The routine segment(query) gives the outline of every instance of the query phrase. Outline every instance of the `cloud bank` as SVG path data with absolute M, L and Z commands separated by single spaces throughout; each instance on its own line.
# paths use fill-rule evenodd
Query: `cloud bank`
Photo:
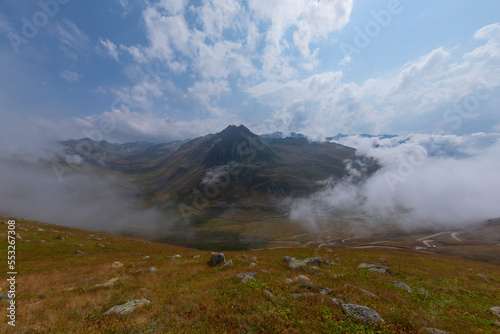
M 421 135 L 417 134 L 386 139 L 355 136 L 342 139 L 339 143 L 357 148 L 357 154 L 374 157 L 383 166 L 374 175 L 360 183 L 350 178 L 328 183 L 323 190 L 308 197 L 292 202 L 291 218 L 301 221 L 307 221 L 314 226 L 318 218 L 341 212 L 356 212 L 366 214 L 374 219 L 388 219 L 409 228 L 430 227 L 465 227 L 471 224 L 500 216 L 500 179 L 497 174 L 500 169 L 500 134 L 496 133 L 488 134 L 479 133 L 465 136 L 447 135 Z

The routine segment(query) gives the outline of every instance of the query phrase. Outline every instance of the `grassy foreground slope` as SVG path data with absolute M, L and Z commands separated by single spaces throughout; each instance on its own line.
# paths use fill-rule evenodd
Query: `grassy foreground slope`
M 225 252 L 226 260 L 232 259 L 233 265 L 225 268 L 207 266 L 210 252 L 171 246 L 137 239 L 115 236 L 20 219 L 16 219 L 18 232 L 22 239 L 17 239 L 17 326 L 13 328 L 7 324 L 7 300 L 0 300 L 0 332 L 11 333 L 424 333 L 423 328 L 431 327 L 455 333 L 500 333 L 499 319 L 490 311 L 491 307 L 500 306 L 500 266 L 436 254 L 386 249 L 323 249 L 305 248 L 231 252 Z M 356 322 L 346 316 L 332 298 L 369 307 L 377 311 L 385 321 L 382 325 L 368 326 Z M 317 269 L 309 267 L 294 273 L 283 260 L 284 256 L 303 258 L 319 256 L 334 262 L 332 266 L 322 265 Z M 151 301 L 127 315 L 103 314 L 112 307 L 141 297 Z M 0 223 L 0 255 L 3 273 L 7 277 L 7 225 Z M 356 269 L 360 263 L 380 264 L 390 268 L 391 275 Z M 305 274 L 313 284 L 286 283 L 286 278 L 293 278 Z M 411 286 L 413 293 L 397 287 L 389 281 L 399 281 Z M 255 279 L 244 282 L 237 274 L 255 272 Z M 8 290 L 7 281 L 2 278 L 0 294 Z M 113 285 L 93 287 L 116 278 Z M 123 263 L 123 267 L 111 267 L 115 260 Z M 318 293 L 320 288 L 332 289 L 328 294 Z M 430 295 L 420 294 L 417 289 L 425 289 Z M 145 272 L 148 267 L 155 267 L 157 271 Z M 387 259 L 385 263 L 378 262 L 381 257 Z M 485 275 L 490 279 L 480 278 L 477 274 Z

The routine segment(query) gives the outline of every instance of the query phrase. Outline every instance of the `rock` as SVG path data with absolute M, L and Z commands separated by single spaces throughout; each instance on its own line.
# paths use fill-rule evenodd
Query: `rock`
M 60 240 L 63 241 L 66 239 L 62 236 L 59 236 L 54 239 Z
M 92 287 L 93 288 L 102 287 L 106 287 L 113 286 L 118 280 L 118 278 L 113 278 L 102 284 L 97 284 Z
M 106 247 L 102 244 L 98 244 L 97 247 L 104 248 Z
M 38 233 L 39 232 L 43 232 L 45 230 L 41 228 L 37 228 Z
M 490 280 L 489 277 L 485 276 L 487 275 L 482 274 L 478 274 L 475 276 L 477 276 L 485 280 L 485 281 L 489 281 Z
M 274 297 L 272 293 L 268 290 L 264 290 L 264 292 L 269 298 L 273 298 Z
M 426 290 L 422 288 L 421 288 L 417 290 L 419 294 L 430 296 L 431 294 Z
M 200 255 L 196 255 L 192 258 L 195 259 L 197 259 L 201 257 Z
M 388 261 L 384 258 L 379 258 L 378 261 L 382 263 L 386 263 Z
M 12 292 L 8 291 L 0 295 L 0 300 L 6 299 L 10 299 L 10 293 Z
M 154 272 L 159 271 L 154 267 L 150 267 L 145 271 L 150 272 Z
M 406 289 L 409 293 L 412 293 L 413 291 L 413 289 L 408 285 L 402 282 L 398 281 L 388 281 L 394 284 L 396 286 L 400 288 Z
M 113 313 L 120 314 L 129 314 L 136 309 L 136 308 L 145 304 L 149 304 L 151 302 L 148 300 L 143 298 L 141 299 L 137 299 L 129 301 L 121 305 L 115 306 L 111 308 L 103 314 L 108 315 Z
M 225 262 L 222 267 L 223 268 L 230 266 L 233 266 L 233 264 L 232 260 L 228 260 L 230 261 Z
M 249 265 L 250 267 L 254 267 L 257 266 L 257 263 L 250 263 Z
M 307 276 L 303 275 L 300 275 L 296 277 L 291 281 L 295 282 L 299 282 L 310 283 L 311 281 Z
M 489 310 L 493 313 L 499 317 L 500 317 L 500 307 L 493 307 Z
M 291 263 L 292 262 L 294 258 L 287 256 L 286 255 L 283 259 L 283 262 L 287 263 Z
M 143 256 L 142 259 L 145 260 L 149 259 L 151 257 L 147 256 Z
M 424 328 L 424 331 L 428 332 L 426 333 L 435 334 L 453 334 L 449 332 L 448 332 L 433 328 Z
M 285 281 L 288 285 L 289 284 L 293 282 L 292 281 L 290 278 L 286 278 Z
M 171 257 L 172 260 L 179 259 L 181 258 L 181 255 L 177 254 Z
M 309 266 L 310 269 L 314 271 L 318 271 L 321 270 L 319 267 L 315 266 Z
M 115 262 L 111 264 L 111 267 L 115 268 L 119 268 L 124 266 L 124 264 L 119 261 L 115 261 Z
M 254 276 L 258 274 L 255 272 L 251 272 L 249 273 L 240 273 L 237 275 L 238 277 L 243 279 L 242 281 L 243 283 L 251 279 L 254 279 Z
M 350 285 L 348 284 L 344 285 L 345 288 L 351 288 L 356 289 L 361 291 L 366 295 L 370 297 L 375 297 L 377 296 L 369 291 L 363 289 L 359 287 Z
M 342 306 L 344 303 L 343 301 L 337 298 L 329 298 L 328 300 L 332 303 L 338 306 Z
M 250 259 L 252 262 L 258 262 L 257 258 L 255 256 Z
M 387 267 L 378 265 L 362 263 L 356 268 L 361 269 L 368 269 L 369 271 L 387 274 L 390 274 L 390 269 Z
M 260 270 L 265 273 L 269 273 L 269 271 L 265 269 Z
M 289 264 L 289 268 L 295 271 L 298 271 L 303 268 L 307 266 L 307 263 L 303 260 L 292 258 L 292 260 Z
M 78 250 L 74 253 L 77 254 L 84 254 L 84 252 L 80 250 Z
M 99 241 L 103 240 L 101 238 L 97 238 L 93 237 L 95 238 L 90 238 L 90 240 Z
M 214 253 L 212 252 L 211 258 L 209 262 L 209 265 L 213 267 L 220 265 L 222 265 L 226 262 L 225 259 L 224 253 Z
M 381 316 L 374 310 L 367 307 L 353 304 L 343 304 L 342 307 L 343 312 L 348 316 L 359 322 L 371 325 L 375 324 L 379 322 L 384 322 Z
M 308 265 L 314 265 L 319 266 L 322 264 L 332 265 L 331 261 L 325 260 L 324 258 L 320 257 L 314 257 L 312 258 L 308 258 L 304 260 L 307 264 Z

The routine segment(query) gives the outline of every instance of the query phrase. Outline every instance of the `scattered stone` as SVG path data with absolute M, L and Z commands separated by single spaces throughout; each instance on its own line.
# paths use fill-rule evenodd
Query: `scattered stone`
M 223 268 L 230 266 L 233 266 L 233 264 L 232 260 L 228 260 L 230 261 L 225 262 L 222 267 Z
M 99 241 L 103 240 L 100 238 L 92 237 L 94 238 L 90 238 L 90 240 Z
M 251 272 L 249 273 L 240 273 L 237 275 L 238 277 L 243 279 L 242 282 L 244 283 L 249 280 L 252 279 L 254 279 L 254 276 L 258 274 L 255 272 Z
M 77 254 L 84 254 L 84 252 L 80 250 L 78 250 L 74 253 Z
M 379 258 L 378 261 L 382 263 L 386 263 L 388 261 L 384 258 Z
M 106 247 L 102 244 L 98 244 L 97 247 L 104 248 Z
M 286 278 L 285 281 L 288 285 L 289 284 L 293 282 L 290 278 Z
M 150 272 L 154 272 L 159 271 L 154 267 L 150 267 L 145 271 Z
M 118 278 L 113 278 L 102 284 L 97 284 L 92 287 L 92 288 L 103 287 L 109 287 L 114 285 L 118 280 Z
M 478 274 L 475 276 L 477 276 L 485 280 L 485 281 L 489 281 L 490 280 L 489 277 L 485 276 L 487 275 L 482 274 Z
M 251 264 L 248 266 L 253 267 L 257 266 L 257 263 L 249 263 Z
M 265 273 L 269 273 L 269 271 L 265 269 L 260 270 Z
M 293 282 L 300 282 L 309 283 L 312 281 L 306 276 L 304 275 L 300 275 L 296 277 L 293 280 Z
M 321 269 L 319 267 L 315 266 L 309 266 L 310 269 L 315 271 L 319 271 Z
M 179 259 L 181 258 L 181 255 L 177 254 L 171 257 L 172 260 Z
M 242 255 L 243 258 L 247 258 L 247 255 L 245 254 Z
M 63 236 L 59 236 L 55 238 L 55 239 L 63 241 L 65 241 L 65 238 Z
M 413 291 L 413 289 L 408 285 L 402 282 L 398 281 L 388 281 L 394 284 L 396 286 L 400 288 L 406 289 L 409 293 L 412 293 Z
M 147 256 L 143 256 L 142 259 L 145 260 L 149 259 L 151 257 Z
M 433 328 L 424 328 L 424 329 L 427 333 L 434 334 L 453 334 L 449 332 L 448 332 Z
M 426 289 L 420 288 L 416 291 L 418 291 L 419 294 L 420 292 L 420 294 L 429 296 L 431 295 Z
M 312 258 L 308 258 L 304 260 L 307 264 L 308 265 L 314 265 L 319 266 L 322 264 L 332 265 L 332 262 L 321 257 L 314 257 Z
M 258 262 L 257 258 L 255 256 L 250 259 L 252 262 Z
M 344 285 L 345 288 L 351 288 L 356 289 L 361 291 L 366 295 L 370 297 L 375 297 L 377 296 L 369 291 L 363 289 L 359 287 L 350 285 L 348 284 Z
M 274 297 L 272 293 L 268 290 L 264 290 L 264 292 L 269 298 L 273 298 Z
M 303 268 L 307 266 L 307 263 L 303 260 L 292 258 L 292 260 L 289 264 L 289 268 L 295 271 L 298 271 Z
M 330 249 L 329 248 L 327 252 L 330 253 L 334 252 Z
M 343 306 L 341 305 L 345 304 L 343 301 L 337 298 L 329 298 L 328 300 L 332 303 L 338 306 Z
M 390 274 L 390 269 L 387 267 L 378 265 L 362 263 L 356 268 L 361 269 L 368 269 L 369 271 L 387 274 Z
M 111 264 L 111 267 L 115 268 L 119 268 L 124 266 L 124 264 L 119 261 L 115 261 L 115 262 Z
M 192 258 L 195 259 L 197 259 L 201 257 L 200 255 L 196 255 Z
M 224 253 L 213 253 L 212 251 L 210 262 L 209 260 L 209 265 L 213 267 L 220 265 L 222 265 L 226 262 L 225 259 Z
M 44 240 L 40 240 L 40 243 L 45 243 L 47 241 Z
M 74 287 L 69 287 L 71 288 L 64 288 L 63 291 L 70 291 L 74 290 Z
M 148 300 L 143 298 L 141 299 L 137 299 L 129 301 L 121 305 L 115 306 L 111 308 L 103 314 L 107 315 L 113 313 L 120 314 L 129 314 L 136 309 L 136 308 L 145 304 L 149 304 L 151 302 Z
M 500 317 L 500 307 L 493 307 L 489 310 L 492 312 L 499 317 Z
M 16 233 L 15 236 L 17 239 L 21 239 L 23 238 L 19 235 L 21 234 Z
M 283 262 L 287 263 L 291 263 L 293 260 L 294 259 L 288 256 L 286 256 L 283 258 Z
M 45 230 L 41 228 L 37 228 L 38 233 L 39 232 L 43 232 Z
M 346 315 L 350 317 L 359 322 L 371 325 L 375 324 L 379 322 L 384 322 L 381 316 L 374 310 L 367 307 L 353 304 L 342 304 L 342 309 Z
M 8 295 L 12 292 L 8 291 L 0 295 L 0 300 L 6 299 L 10 299 L 10 295 Z

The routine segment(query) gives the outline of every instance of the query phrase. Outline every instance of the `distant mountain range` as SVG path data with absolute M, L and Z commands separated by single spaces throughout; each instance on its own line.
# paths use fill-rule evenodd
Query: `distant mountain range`
M 69 160 L 79 163 L 63 162 L 76 171 L 90 170 L 94 173 L 111 173 L 133 178 L 148 205 L 157 206 L 166 210 L 179 209 L 182 215 L 188 215 L 203 222 L 228 210 L 254 211 L 276 213 L 277 203 L 288 197 L 302 197 L 320 189 L 320 181 L 331 178 L 339 179 L 349 174 L 348 165 L 366 176 L 379 169 L 377 163 L 369 158 L 357 156 L 354 148 L 328 142 L 311 142 L 301 134 L 294 134 L 286 138 L 280 133 L 258 136 L 242 125 L 238 126 L 231 125 L 219 133 L 211 134 L 191 140 L 178 141 L 161 144 L 142 142 L 114 144 L 103 141 L 96 142 L 90 139 L 70 140 L 64 142 L 66 157 L 81 157 Z M 91 165 L 92 169 L 83 167 Z

